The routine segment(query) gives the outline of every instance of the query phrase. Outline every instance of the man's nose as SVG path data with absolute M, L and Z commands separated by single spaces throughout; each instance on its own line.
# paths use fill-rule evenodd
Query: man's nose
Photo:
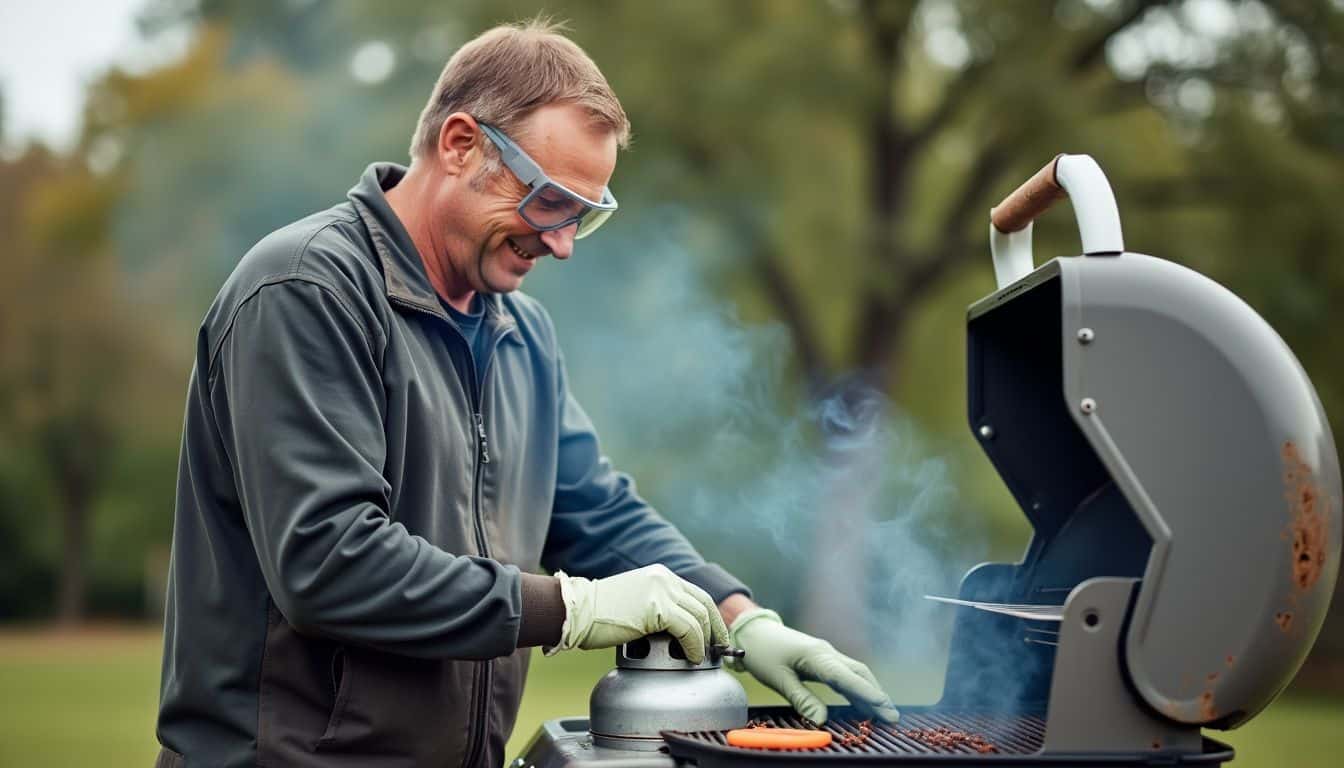
M 562 260 L 568 259 L 572 255 L 575 235 L 578 227 L 577 223 L 560 229 L 541 232 L 539 237 L 555 258 Z

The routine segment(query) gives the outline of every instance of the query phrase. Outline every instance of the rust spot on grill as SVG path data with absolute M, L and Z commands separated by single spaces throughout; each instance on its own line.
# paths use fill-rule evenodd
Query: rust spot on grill
M 1324 569 L 1328 536 L 1327 523 L 1327 511 L 1328 499 L 1323 498 L 1314 480 L 1312 469 L 1303 461 L 1295 444 L 1289 440 L 1283 444 L 1282 457 L 1285 464 L 1284 479 L 1290 517 L 1289 529 L 1292 552 L 1292 581 L 1298 591 L 1307 591 L 1317 583 Z
M 1200 697 L 1200 713 L 1203 718 L 1207 720 L 1211 720 L 1215 718 L 1217 713 L 1214 703 L 1214 696 L 1212 690 L 1206 690 Z
M 1227 655 L 1225 658 L 1225 662 L 1228 667 L 1232 667 L 1235 663 L 1235 657 L 1231 655 Z
M 1289 632 L 1290 631 L 1293 619 L 1293 613 L 1290 611 L 1275 613 L 1275 622 L 1284 633 Z
M 1151 744 L 1151 748 L 1154 750 L 1160 750 L 1162 747 L 1162 743 L 1160 739 L 1154 738 Z
M 1210 674 L 1205 677 L 1208 682 L 1212 682 L 1216 681 L 1220 674 L 1216 672 Z

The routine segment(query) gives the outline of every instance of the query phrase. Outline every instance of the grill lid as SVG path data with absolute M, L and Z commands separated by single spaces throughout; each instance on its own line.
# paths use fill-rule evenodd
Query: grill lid
M 1031 272 L 1030 215 L 1010 234 L 990 228 L 1001 289 L 969 308 L 969 407 L 972 429 L 1036 531 L 1016 594 L 1019 602 L 1054 602 L 1092 576 L 1142 577 L 1121 650 L 1132 686 L 1154 711 L 1174 721 L 1234 728 L 1264 708 L 1293 677 L 1317 636 L 1337 579 L 1341 546 L 1341 480 L 1336 448 L 1324 411 L 1305 372 L 1285 343 L 1255 311 L 1225 288 L 1188 268 L 1154 257 L 1123 251 L 1114 199 L 1101 171 L 1087 156 L 1060 156 L 1056 182 L 1074 199 L 1086 256 L 1055 258 Z

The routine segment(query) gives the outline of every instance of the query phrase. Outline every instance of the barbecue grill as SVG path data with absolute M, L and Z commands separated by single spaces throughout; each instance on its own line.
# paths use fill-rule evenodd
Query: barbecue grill
M 830 747 L 790 752 L 729 747 L 724 731 L 737 726 L 812 727 L 784 706 L 731 710 L 712 727 L 645 724 L 646 737 L 662 736 L 658 752 L 608 748 L 586 718 L 548 721 L 513 768 L 595 765 L 637 768 L 782 766 L 790 764 L 928 766 L 968 765 L 1059 766 L 1217 765 L 1232 759 L 1232 749 L 1202 735 L 1202 729 L 1235 729 L 1266 707 L 1292 679 L 1319 633 L 1337 577 L 1341 545 L 1341 478 L 1335 445 L 1323 409 L 1305 373 L 1283 341 L 1249 306 L 1210 279 L 1177 264 L 1124 250 L 1115 199 L 1102 171 L 1090 157 L 1060 155 L 991 212 L 991 246 L 998 288 L 968 310 L 968 392 L 970 427 L 1034 530 L 1021 563 L 984 563 L 966 574 L 950 609 L 956 612 L 942 701 L 931 707 L 903 707 L 899 724 L 864 723 L 852 709 L 832 708 Z M 1082 256 L 1057 258 L 1033 269 L 1030 222 L 1059 198 L 1072 200 L 1081 235 Z M 657 678 L 641 678 L 648 683 L 644 716 L 657 711 Z M 593 710 L 611 718 L 594 691 Z M 650 674 L 682 675 L 672 666 Z

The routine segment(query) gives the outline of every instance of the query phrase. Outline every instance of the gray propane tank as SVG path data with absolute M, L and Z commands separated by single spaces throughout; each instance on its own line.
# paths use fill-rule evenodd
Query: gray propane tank
M 690 663 L 675 640 L 668 634 L 660 633 L 617 647 L 616 668 L 606 674 L 593 689 L 590 698 L 590 729 L 595 746 L 654 752 L 664 745 L 659 732 L 665 730 L 694 731 L 742 728 L 748 722 L 747 694 L 734 676 L 722 668 L 720 657 L 709 653 L 701 664 Z

